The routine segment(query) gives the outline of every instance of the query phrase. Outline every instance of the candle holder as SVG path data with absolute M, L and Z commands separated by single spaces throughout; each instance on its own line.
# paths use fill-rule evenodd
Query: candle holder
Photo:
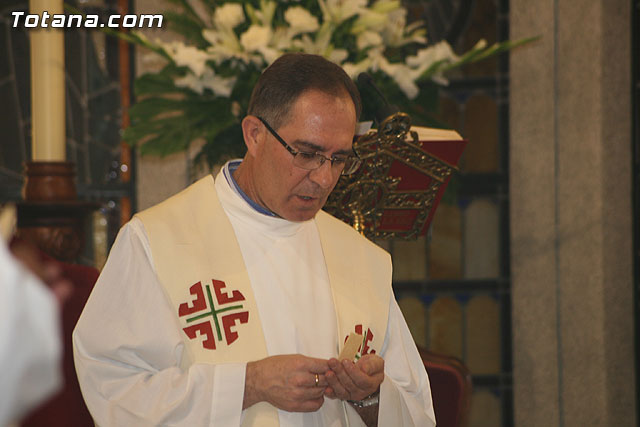
M 100 207 L 99 203 L 82 201 L 77 199 L 75 180 L 75 168 L 73 163 L 60 161 L 25 162 L 25 182 L 23 188 L 23 201 L 17 203 L 18 219 L 18 237 L 33 243 L 44 252 L 61 261 L 72 262 L 76 261 L 83 247 L 87 219 L 90 213 Z
M 25 181 L 23 189 L 23 197 L 25 201 L 52 201 L 75 200 L 77 196 L 75 182 L 75 167 L 72 162 L 54 161 L 36 161 L 34 162 L 26 162 L 24 170 L 25 176 Z

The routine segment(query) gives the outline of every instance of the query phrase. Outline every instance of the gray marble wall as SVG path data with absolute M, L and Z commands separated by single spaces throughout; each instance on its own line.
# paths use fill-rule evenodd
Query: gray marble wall
M 516 426 L 636 426 L 632 262 L 631 149 L 631 99 L 630 2 L 623 0 L 510 0 L 511 38 L 542 35 L 539 41 L 511 54 L 510 115 L 510 175 L 514 381 L 514 404 Z

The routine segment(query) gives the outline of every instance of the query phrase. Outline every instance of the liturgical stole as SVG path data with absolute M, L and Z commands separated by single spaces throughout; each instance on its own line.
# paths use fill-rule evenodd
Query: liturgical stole
M 209 175 L 162 203 L 138 214 L 146 230 L 157 275 L 173 308 L 185 342 L 186 353 L 181 368 L 186 369 L 193 363 L 243 363 L 268 357 L 262 325 L 250 281 L 232 225 L 221 205 L 215 189 L 213 176 Z M 359 354 L 376 353 L 380 351 L 385 337 L 391 293 L 391 261 L 387 253 L 359 235 L 352 228 L 323 211 L 319 211 L 315 218 L 324 255 L 334 302 L 339 335 L 336 339 L 336 358 L 350 332 L 362 333 L 363 339 Z M 277 409 L 268 403 L 261 402 L 245 410 L 242 426 L 279 426 Z

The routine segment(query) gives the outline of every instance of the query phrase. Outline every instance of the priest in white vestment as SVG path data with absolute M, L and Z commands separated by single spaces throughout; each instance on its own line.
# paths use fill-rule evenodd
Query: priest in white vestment
M 353 171 L 359 162 L 351 147 L 361 101 L 354 84 L 339 67 L 315 55 L 287 54 L 269 66 L 258 82 L 242 125 L 247 154 L 244 159 L 228 162 L 216 177 L 207 176 L 174 197 L 135 216 L 120 232 L 102 273 L 74 332 L 74 349 L 77 373 L 85 400 L 98 426 L 206 425 L 235 426 L 434 426 L 435 422 L 428 378 L 414 343 L 391 290 L 390 256 L 346 225 L 320 210 L 341 174 Z M 355 360 L 337 361 L 347 336 L 354 332 L 363 335 Z

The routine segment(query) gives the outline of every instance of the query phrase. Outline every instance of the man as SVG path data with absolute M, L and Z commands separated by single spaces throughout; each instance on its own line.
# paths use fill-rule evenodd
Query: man
M 352 150 L 352 141 L 361 106 L 357 88 L 341 68 L 316 55 L 288 54 L 275 61 L 262 75 L 253 92 L 248 111 L 241 125 L 247 150 L 244 160 L 228 162 L 214 180 L 209 175 L 161 204 L 139 214 L 122 229 L 73 335 L 79 380 L 90 411 L 99 425 L 253 425 L 258 426 L 435 425 L 427 376 L 409 332 L 391 292 L 390 256 L 346 225 L 320 210 L 341 174 L 351 172 L 359 163 Z M 346 337 L 354 331 L 364 335 L 358 362 L 336 360 Z

